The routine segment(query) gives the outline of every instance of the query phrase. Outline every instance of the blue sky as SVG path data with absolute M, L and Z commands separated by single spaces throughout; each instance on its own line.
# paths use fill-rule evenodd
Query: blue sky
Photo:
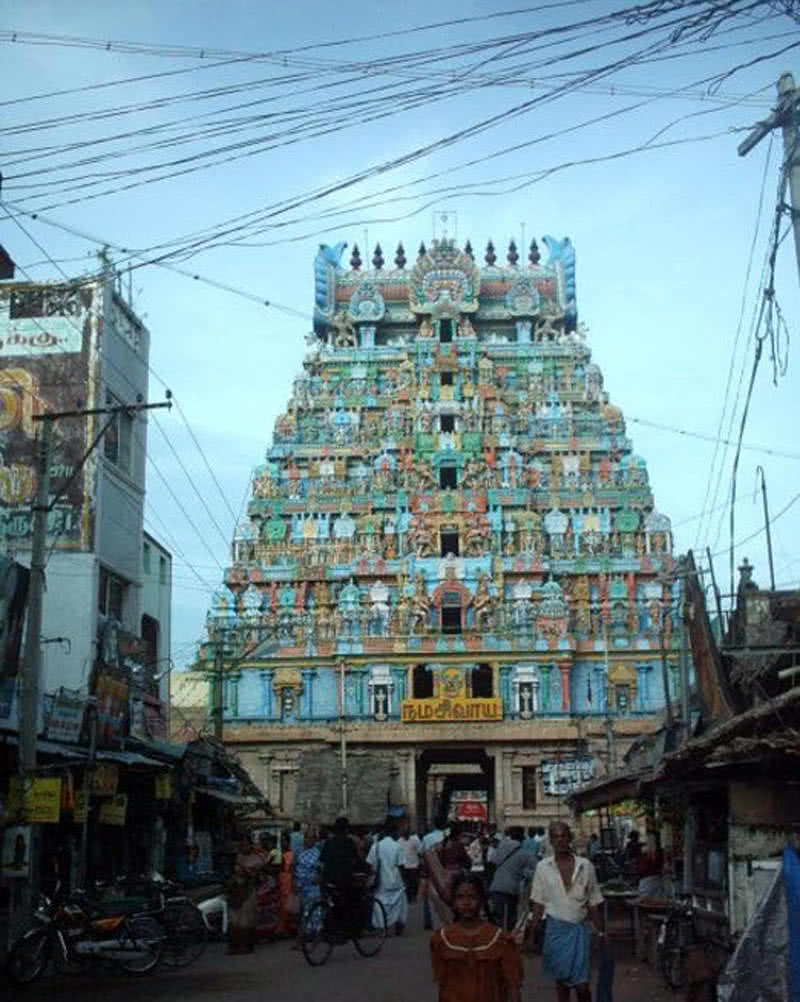
M 150 427 L 147 526 L 174 554 L 173 655 L 186 666 L 202 633 L 211 592 L 221 583 L 234 521 L 246 502 L 251 469 L 261 461 L 302 360 L 312 307 L 312 263 L 319 241 L 380 245 L 388 259 L 401 239 L 409 256 L 441 226 L 438 213 L 450 212 L 449 230 L 482 252 L 489 237 L 503 256 L 510 237 L 570 236 L 577 250 L 578 309 L 613 403 L 623 408 L 636 452 L 646 457 L 657 507 L 673 519 L 676 552 L 710 545 L 723 592 L 728 590 L 728 511 L 732 449 L 652 425 L 735 440 L 754 351 L 753 322 L 773 218 L 782 152 L 780 133 L 741 158 L 736 145 L 774 103 L 777 77 L 797 65 L 797 47 L 738 71 L 709 91 L 705 80 L 800 41 L 797 23 L 764 4 L 743 20 L 722 25 L 706 42 L 683 46 L 578 86 L 564 74 L 589 71 L 666 37 L 666 29 L 620 46 L 611 41 L 654 24 L 588 25 L 530 54 L 523 44 L 503 62 L 491 41 L 594 18 L 622 8 L 606 1 L 541 5 L 501 18 L 502 4 L 428 3 L 330 5 L 311 0 L 301 6 L 235 2 L 52 3 L 6 0 L 0 25 L 3 101 L 70 89 L 72 93 L 3 106 L 4 127 L 54 120 L 47 128 L 0 134 L 5 206 L 41 214 L 18 218 L 69 275 L 92 270 L 101 243 L 143 251 L 239 216 L 276 206 L 437 141 L 538 97 L 540 103 L 498 125 L 316 201 L 272 215 L 272 230 L 242 234 L 173 264 L 238 291 L 218 288 L 157 266 L 136 268 L 131 277 L 135 307 L 151 329 L 151 369 L 174 392 L 188 423 L 174 410 Z M 779 515 L 800 490 L 795 411 L 800 381 L 795 344 L 779 340 L 789 366 L 774 384 L 768 339 L 755 383 L 743 442 L 773 451 L 742 451 L 734 538 L 741 541 L 763 527 L 761 505 L 752 503 L 757 464 L 767 473 L 777 584 L 800 584 L 800 502 Z M 239 141 L 263 142 L 266 130 L 328 130 L 335 114 L 338 130 L 90 200 L 84 196 L 150 176 L 125 172 Z M 798 319 L 798 270 L 791 233 L 777 249 L 776 297 L 791 332 Z M 0 238 L 27 275 L 41 279 L 59 277 L 40 250 L 6 217 Z M 24 33 L 144 45 L 145 51 L 34 42 Z M 755 563 L 757 581 L 768 584 L 764 532 L 734 551 Z M 210 135 L 207 129 L 235 116 L 269 114 L 232 135 Z M 202 127 L 203 134 L 179 147 L 124 151 Z M 374 120 L 361 123 L 355 103 L 372 96 Z M 408 29 L 451 19 L 472 19 L 422 32 Z M 114 155 L 94 164 L 68 164 L 107 152 Z M 469 184 L 473 189 L 441 194 L 442 187 Z M 591 46 L 594 50 L 567 60 L 567 51 Z M 245 146 L 209 159 L 254 152 Z M 164 476 L 185 510 L 165 491 Z M 278 58 L 244 58 L 281 50 Z M 408 57 L 431 49 L 424 63 Z M 163 392 L 155 376 L 150 396 Z

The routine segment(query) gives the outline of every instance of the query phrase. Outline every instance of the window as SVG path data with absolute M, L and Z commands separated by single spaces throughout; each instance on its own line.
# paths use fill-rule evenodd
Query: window
M 447 634 L 459 634 L 462 632 L 461 613 L 461 608 L 459 604 L 458 606 L 443 606 L 441 612 L 441 625 L 442 633 Z
M 118 621 L 122 621 L 122 617 L 125 593 L 127 588 L 127 582 L 102 567 L 100 570 L 98 596 L 98 609 L 100 613 Z
M 159 583 L 162 585 L 166 585 L 169 583 L 168 564 L 166 557 L 162 556 L 159 559 Z
M 440 417 L 440 430 L 444 433 L 451 433 L 455 431 L 455 417 L 451 414 L 442 414 Z
M 473 669 L 471 675 L 471 689 L 473 698 L 492 698 L 494 694 L 493 691 L 493 672 L 490 664 L 482 663 Z
M 457 487 L 457 472 L 455 466 L 440 466 L 439 473 L 440 487 L 443 489 L 453 489 Z
M 452 386 L 454 382 L 453 376 L 452 372 L 447 371 L 440 373 L 440 386 Z
M 439 327 L 440 343 L 450 343 L 453 339 L 452 320 L 448 319 L 441 319 Z
M 145 575 L 149 575 L 151 572 L 151 548 L 148 543 L 143 543 L 143 571 Z
M 459 535 L 457 531 L 450 531 L 446 530 L 441 532 L 440 537 L 440 556 L 445 557 L 451 554 L 455 556 L 459 556 Z
M 429 699 L 433 697 L 433 678 L 431 673 L 423 663 L 415 666 L 413 670 L 412 683 L 412 691 L 414 699 Z
M 537 804 L 536 773 L 536 768 L 532 766 L 522 766 L 522 806 L 524 810 L 532 810 L 536 808 Z
M 126 473 L 130 473 L 132 465 L 133 418 L 129 411 L 119 411 L 105 419 L 109 421 L 104 438 L 104 454 L 106 459 Z M 106 393 L 106 407 L 120 407 L 120 401 L 110 393 Z

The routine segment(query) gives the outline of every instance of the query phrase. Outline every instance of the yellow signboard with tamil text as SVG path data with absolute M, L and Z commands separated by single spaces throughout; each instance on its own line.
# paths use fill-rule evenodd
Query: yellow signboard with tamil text
M 61 778 L 43 777 L 22 777 L 11 776 L 9 782 L 8 810 L 10 817 L 19 816 L 28 823 L 58 823 L 60 819 L 61 799 Z
M 403 722 L 423 722 L 430 723 L 439 722 L 494 721 L 502 719 L 502 701 L 498 699 L 463 698 L 423 699 L 406 700 L 401 705 L 401 718 Z

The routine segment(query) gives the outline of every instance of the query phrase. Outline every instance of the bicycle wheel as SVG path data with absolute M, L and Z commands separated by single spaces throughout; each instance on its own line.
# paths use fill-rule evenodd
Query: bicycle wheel
M 373 896 L 369 896 L 365 905 L 366 923 L 358 934 L 353 937 L 353 942 L 358 953 L 365 957 L 372 957 L 379 953 L 388 934 L 386 914 L 382 903 Z
M 317 901 L 304 913 L 301 934 L 301 943 L 304 956 L 307 962 L 313 966 L 319 966 L 325 963 L 330 955 L 333 945 L 330 936 L 330 909 L 325 901 Z
M 117 960 L 118 967 L 128 974 L 141 975 L 151 972 L 157 965 L 161 957 L 166 934 L 161 925 L 152 918 L 142 915 L 136 915 L 126 919 L 123 936 L 125 943 L 124 949 L 130 952 L 130 956 Z
M 23 985 L 31 983 L 39 978 L 47 967 L 52 947 L 52 940 L 48 929 L 30 930 L 13 946 L 7 958 L 6 965 L 6 971 L 10 980 L 17 985 Z
M 681 942 L 681 928 L 680 919 L 676 917 L 669 917 L 665 924 L 661 949 L 661 969 L 667 986 L 674 990 L 679 990 L 684 987 L 685 979 L 684 951 Z
M 162 959 L 166 965 L 174 967 L 186 966 L 199 958 L 207 946 L 208 932 L 201 911 L 189 900 L 167 905 L 161 920 L 166 932 L 166 937 L 163 944 Z

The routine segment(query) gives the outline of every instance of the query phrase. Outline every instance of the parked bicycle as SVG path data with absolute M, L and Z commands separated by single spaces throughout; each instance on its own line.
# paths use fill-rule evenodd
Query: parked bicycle
M 690 981 L 713 981 L 721 966 L 722 958 L 731 951 L 731 943 L 726 935 L 704 935 L 698 929 L 697 914 L 690 901 L 685 901 L 663 917 L 658 939 L 660 964 L 665 983 L 675 991 L 688 987 Z M 693 974 L 690 978 L 690 957 Z
M 321 898 L 309 906 L 301 917 L 301 941 L 303 953 L 308 963 L 313 966 L 319 966 L 326 962 L 334 946 L 344 944 L 349 938 L 361 956 L 372 957 L 380 952 L 388 931 L 385 911 L 382 904 L 369 890 L 354 901 L 349 909 L 339 890 L 331 885 L 324 887 Z
M 126 909 L 118 904 L 106 906 L 89 898 L 85 892 L 77 891 L 65 896 L 58 884 L 52 898 L 41 895 L 33 917 L 35 922 L 12 946 L 6 962 L 7 975 L 15 983 L 21 985 L 33 982 L 42 975 L 52 960 L 58 961 L 66 972 L 80 973 L 92 968 L 113 968 L 130 974 L 143 975 L 153 970 L 160 960 L 165 936 L 164 929 L 138 905 Z
M 147 876 L 125 876 L 115 880 L 115 886 L 126 894 L 139 897 L 147 914 L 161 925 L 165 933 L 161 958 L 166 965 L 174 967 L 184 967 L 198 959 L 205 950 L 208 940 L 208 928 L 201 910 L 186 894 L 181 884 L 164 878 L 157 874 Z M 147 902 L 153 902 L 148 909 Z

